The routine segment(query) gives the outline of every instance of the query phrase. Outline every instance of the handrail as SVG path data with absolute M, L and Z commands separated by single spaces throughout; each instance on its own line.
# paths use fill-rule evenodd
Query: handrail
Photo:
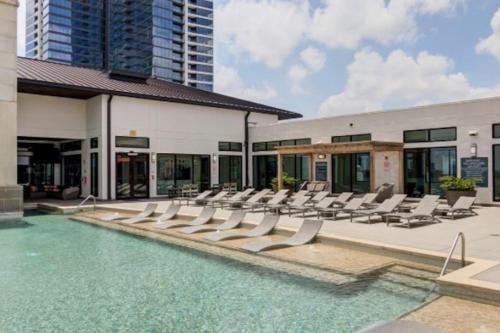
M 440 276 L 443 276 L 445 274 L 447 267 L 455 249 L 459 239 L 461 239 L 461 266 L 465 268 L 465 237 L 463 233 L 464 232 L 459 232 L 456 236 L 448 254 L 445 262 L 440 273 Z
M 93 201 L 93 210 L 97 209 L 96 208 L 96 198 L 95 196 L 90 194 L 90 195 L 87 196 L 77 207 L 78 209 L 82 209 L 81 208 L 88 200 L 92 199 Z

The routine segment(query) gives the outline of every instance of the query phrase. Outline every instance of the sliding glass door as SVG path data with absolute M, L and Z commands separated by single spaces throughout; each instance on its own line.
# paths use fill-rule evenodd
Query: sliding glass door
M 237 183 L 237 189 L 240 190 L 242 189 L 242 156 L 230 155 L 219 155 L 219 184 L 230 183 Z
M 440 147 L 436 148 L 427 148 L 405 149 L 405 186 L 406 194 L 415 197 L 421 197 L 427 194 L 434 194 L 443 195 L 443 191 L 440 187 L 440 178 L 444 176 L 456 176 L 457 172 L 456 157 L 456 147 Z
M 277 175 L 277 155 L 264 155 L 260 156 L 253 156 L 253 186 L 258 190 L 267 188 L 271 188 L 271 182 L 273 178 Z
M 116 156 L 116 198 L 120 199 L 135 198 L 145 198 L 149 197 L 149 154 L 139 154 L 117 153 Z
M 493 175 L 494 197 L 494 201 L 500 201 L 500 145 L 494 145 L 493 148 Z
M 157 154 L 157 195 L 165 195 L 170 194 L 171 189 L 187 184 L 197 184 L 201 192 L 210 188 L 210 155 L 204 155 L 170 154 Z
M 343 154 L 333 155 L 332 158 L 333 192 L 338 193 L 344 192 L 365 193 L 370 191 L 370 153 L 359 153 L 357 154 Z

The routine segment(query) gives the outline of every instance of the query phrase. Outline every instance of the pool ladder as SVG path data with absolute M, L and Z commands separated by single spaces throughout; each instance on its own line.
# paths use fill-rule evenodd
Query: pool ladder
M 82 210 L 82 207 L 85 203 L 91 199 L 93 200 L 93 210 L 97 209 L 96 208 L 96 197 L 93 195 L 88 195 L 77 207 L 78 210 Z
M 445 262 L 440 273 L 440 277 L 441 276 L 445 275 L 446 270 L 453 254 L 460 238 L 461 241 L 461 267 L 465 267 L 466 263 L 465 262 L 465 237 L 463 233 L 464 232 L 459 232 L 456 236 L 448 254 Z

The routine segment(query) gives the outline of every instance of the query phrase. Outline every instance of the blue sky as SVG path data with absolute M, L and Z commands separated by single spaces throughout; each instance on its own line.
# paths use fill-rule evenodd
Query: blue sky
M 326 116 L 500 95 L 500 0 L 222 0 L 215 0 L 215 35 L 216 91 L 299 112 L 306 117 Z M 23 0 L 21 0 L 19 26 L 23 26 Z M 22 54 L 23 34 L 20 30 L 19 54 Z

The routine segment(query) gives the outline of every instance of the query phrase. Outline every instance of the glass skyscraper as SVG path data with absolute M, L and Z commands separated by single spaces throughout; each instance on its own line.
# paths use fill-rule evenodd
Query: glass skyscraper
M 46 60 L 61 62 L 86 67 L 133 72 L 187 85 L 209 91 L 213 90 L 213 4 L 210 0 L 27 0 L 26 56 Z

